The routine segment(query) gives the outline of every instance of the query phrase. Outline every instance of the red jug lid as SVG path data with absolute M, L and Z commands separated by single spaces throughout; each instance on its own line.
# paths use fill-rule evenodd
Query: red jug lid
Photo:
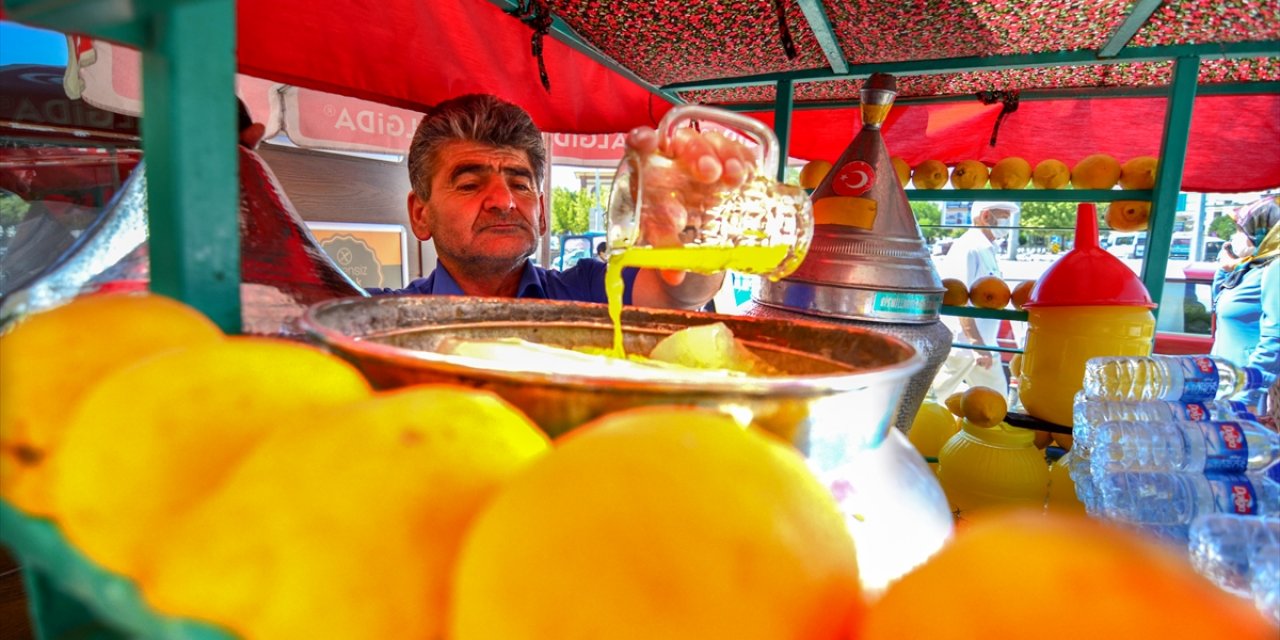
M 1098 239 L 1098 224 L 1096 206 L 1091 203 L 1080 203 L 1078 207 L 1074 248 L 1045 271 L 1032 290 L 1024 308 L 1074 306 L 1130 306 L 1155 307 L 1144 284 L 1126 264 L 1100 247 Z

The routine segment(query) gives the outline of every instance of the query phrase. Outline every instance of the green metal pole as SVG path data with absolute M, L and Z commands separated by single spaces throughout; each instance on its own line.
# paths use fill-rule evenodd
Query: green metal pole
M 789 145 L 794 96 L 794 82 L 790 79 L 783 79 L 778 81 L 776 91 L 775 116 L 774 130 L 778 140 L 779 148 L 779 156 L 776 179 L 781 183 L 785 178 L 789 153 Z
M 156 8 L 150 19 L 150 37 L 142 50 L 144 113 L 142 128 L 148 179 L 149 240 L 152 290 L 194 305 L 228 333 L 240 332 L 240 246 L 238 212 L 239 191 L 234 78 L 236 68 L 235 45 L 235 5 L 233 0 L 171 0 Z
M 1174 62 L 1172 79 L 1152 204 L 1147 243 L 1147 251 L 1143 262 L 1142 280 L 1154 302 L 1159 305 L 1161 301 L 1179 193 L 1182 179 L 1199 69 L 1199 56 L 1179 57 Z

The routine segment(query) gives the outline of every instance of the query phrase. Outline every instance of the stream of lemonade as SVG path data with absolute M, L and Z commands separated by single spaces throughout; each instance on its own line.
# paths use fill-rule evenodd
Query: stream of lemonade
M 727 270 L 762 275 L 774 272 L 788 255 L 791 247 L 784 245 L 768 246 L 687 246 L 660 248 L 645 246 L 628 248 L 610 256 L 605 279 L 609 313 L 614 332 L 613 357 L 626 358 L 621 323 L 622 301 L 625 287 L 621 271 L 626 267 L 680 270 L 709 274 Z

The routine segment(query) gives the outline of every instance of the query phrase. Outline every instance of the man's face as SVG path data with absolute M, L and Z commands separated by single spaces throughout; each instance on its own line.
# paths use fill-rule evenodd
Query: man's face
M 533 170 L 525 151 L 508 148 L 499 148 L 468 141 L 448 143 L 440 152 L 438 170 L 430 179 L 431 195 L 425 202 L 414 194 L 409 195 L 409 217 L 416 235 L 422 240 L 433 239 L 442 262 L 452 269 L 511 269 L 532 254 L 545 227 L 545 220 Z
M 1010 224 L 1012 212 L 1006 209 L 992 208 L 983 211 L 979 224 L 983 226 L 990 226 L 994 227 L 999 226 L 1008 227 Z

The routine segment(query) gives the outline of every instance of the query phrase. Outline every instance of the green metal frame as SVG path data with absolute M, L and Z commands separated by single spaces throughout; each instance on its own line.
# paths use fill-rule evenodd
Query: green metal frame
M 235 46 L 235 0 L 9 0 L 5 8 L 13 19 L 31 24 L 126 42 L 141 49 L 143 74 L 143 150 L 146 158 L 151 289 L 194 305 L 228 333 L 240 332 L 240 251 L 238 211 L 239 194 L 236 111 L 234 102 Z
M 781 182 L 785 180 L 790 144 L 792 109 L 794 101 L 794 83 L 788 80 L 783 80 L 778 83 L 776 100 L 774 129 L 779 144 L 778 165 L 776 172 L 776 179 Z
M 1156 181 L 1154 188 L 1147 243 L 1142 272 L 1142 280 L 1157 307 L 1161 301 L 1166 266 L 1171 245 L 1177 200 L 1181 185 L 1194 100 L 1196 93 L 1200 58 L 1193 56 L 1179 57 L 1175 62 L 1169 96 Z
M 1101 59 L 1095 50 L 1084 50 L 996 56 L 972 57 L 851 65 L 847 73 L 838 74 L 828 69 L 815 69 L 769 73 L 709 80 L 674 83 L 661 86 L 663 90 L 671 92 L 768 85 L 784 79 L 807 82 L 842 80 L 865 78 L 876 72 L 883 72 L 898 75 L 924 75 L 1037 67 L 1144 62 L 1163 62 L 1184 57 L 1198 57 L 1205 59 L 1271 56 L 1280 55 L 1280 40 L 1247 42 L 1177 45 L 1124 49 L 1111 58 Z
M 632 82 L 676 105 L 686 102 L 674 92 L 657 86 L 643 79 L 630 70 L 624 67 L 589 43 L 558 16 L 553 14 L 551 32 L 559 41 Z M 488 0 L 493 4 L 507 11 L 516 9 L 519 4 L 517 0 Z
M 1168 97 L 1169 87 L 1101 87 L 1042 90 L 1027 90 L 1019 94 L 1020 101 L 1067 99 L 1157 97 Z M 1224 96 L 1280 94 L 1280 82 L 1224 83 L 1199 86 L 1197 96 Z M 976 98 L 971 94 L 955 94 L 943 96 L 915 97 L 897 97 L 895 105 L 906 106 L 933 104 L 952 104 L 960 102 L 972 102 Z M 851 100 L 806 102 L 793 105 L 793 111 L 839 109 L 855 109 L 859 107 L 859 102 Z M 760 112 L 774 108 L 774 103 L 755 102 L 714 105 L 719 108 L 737 112 Z

